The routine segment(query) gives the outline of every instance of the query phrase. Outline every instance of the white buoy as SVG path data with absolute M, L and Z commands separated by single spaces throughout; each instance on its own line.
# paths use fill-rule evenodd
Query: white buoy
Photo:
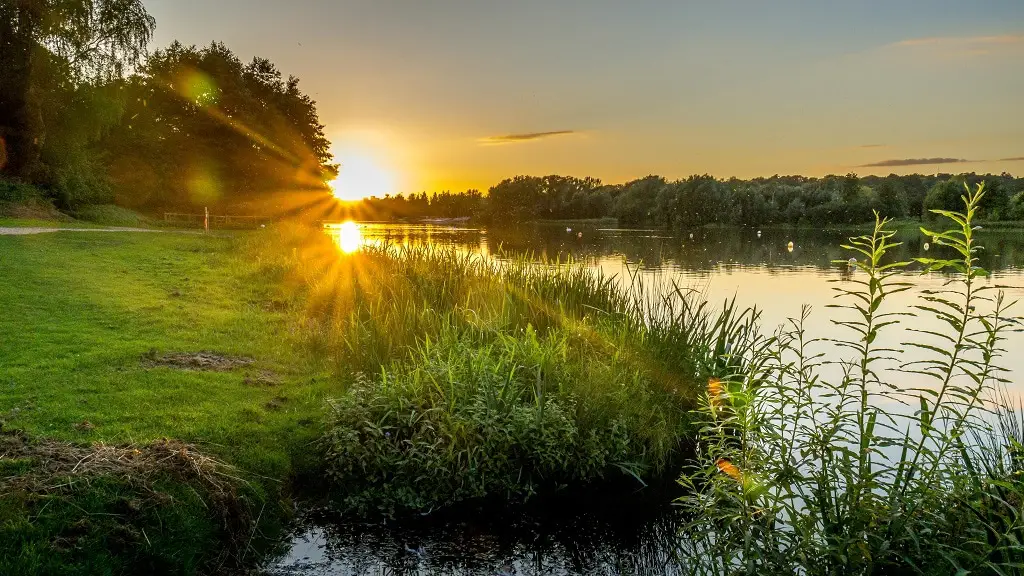
M 926 241 L 923 245 L 923 249 L 927 252 L 930 248 L 930 244 L 927 242 Z
M 571 233 L 572 232 L 572 228 L 571 227 L 567 227 L 566 230 L 567 233 Z
M 794 250 L 795 245 L 794 244 L 792 241 L 789 241 L 787 245 L 787 248 L 788 252 L 793 252 Z
M 760 238 L 761 238 L 762 234 L 762 232 L 763 231 L 759 230 L 757 232 L 757 237 Z

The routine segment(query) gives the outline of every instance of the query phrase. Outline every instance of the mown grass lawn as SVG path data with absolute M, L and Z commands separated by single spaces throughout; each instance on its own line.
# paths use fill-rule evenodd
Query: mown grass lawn
M 249 472 L 281 479 L 291 471 L 291 454 L 302 453 L 302 446 L 315 438 L 325 395 L 331 385 L 319 364 L 290 343 L 286 318 L 262 300 L 260 280 L 243 276 L 235 258 L 237 237 L 171 233 L 61 233 L 0 237 L 0 417 L 8 428 L 21 428 L 29 434 L 79 442 L 144 443 L 167 436 L 193 443 Z M 154 354 L 200 351 L 253 358 L 254 365 L 226 372 L 193 371 L 151 366 L 145 360 Z

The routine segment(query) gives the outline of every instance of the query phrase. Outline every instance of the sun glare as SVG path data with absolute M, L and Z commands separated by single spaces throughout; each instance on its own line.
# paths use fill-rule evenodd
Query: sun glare
M 362 244 L 362 235 L 358 225 L 351 221 L 347 221 L 340 225 L 337 230 L 338 245 L 344 253 L 352 253 L 358 250 Z
M 370 156 L 363 154 L 353 154 L 340 158 L 341 166 L 337 179 L 331 183 L 334 196 L 340 200 L 347 201 L 357 201 L 372 196 L 382 197 L 386 195 L 395 193 L 395 176 L 390 170 L 382 166 Z

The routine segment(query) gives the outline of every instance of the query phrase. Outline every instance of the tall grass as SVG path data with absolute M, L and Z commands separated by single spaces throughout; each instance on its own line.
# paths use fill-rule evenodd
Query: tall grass
M 886 220 L 878 220 L 871 234 L 850 241 L 853 290 L 838 285 L 834 324 L 844 337 L 816 340 L 804 329 L 809 310 L 748 348 L 753 354 L 741 369 L 710 383 L 699 408 L 698 461 L 680 480 L 690 491 L 680 502 L 692 517 L 683 537 L 691 572 L 697 574 L 1013 574 L 1024 567 L 1020 449 L 1020 418 L 993 393 L 1004 378 L 998 364 L 1003 336 L 1013 321 L 1002 293 L 979 280 L 987 273 L 978 267 L 975 216 L 984 192 L 981 186 L 963 196 L 964 212 L 936 212 L 953 224 L 946 232 L 921 231 L 951 254 L 950 258 L 917 259 L 924 271 L 953 273 L 942 289 L 924 291 L 914 310 L 893 310 L 887 297 L 910 288 L 899 276 L 909 264 L 886 258 L 895 245 Z M 898 349 L 879 345 L 879 337 L 896 325 L 909 326 L 913 339 Z M 914 315 L 931 315 L 943 329 L 919 329 Z M 907 362 L 908 348 L 925 360 Z
M 254 276 L 285 288 L 268 298 L 296 309 L 295 333 L 333 362 L 349 387 L 331 402 L 327 431 L 321 444 L 327 475 L 346 507 L 367 510 L 427 509 L 477 497 L 527 498 L 537 492 L 621 477 L 642 481 L 668 473 L 692 445 L 694 432 L 689 414 L 707 377 L 727 369 L 721 358 L 730 349 L 738 359 L 755 339 L 756 312 L 738 310 L 730 303 L 717 310 L 681 286 L 654 293 L 636 278 L 610 278 L 570 262 L 538 264 L 524 259 L 497 261 L 444 249 L 368 246 L 356 254 L 341 254 L 320 230 L 282 229 L 254 240 Z

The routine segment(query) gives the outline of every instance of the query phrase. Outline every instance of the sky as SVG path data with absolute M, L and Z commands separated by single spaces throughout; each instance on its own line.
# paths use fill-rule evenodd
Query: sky
M 1024 0 L 722 0 L 717 2 L 681 0 L 143 0 L 158 22 L 153 49 L 177 40 L 198 46 L 221 40 L 246 61 L 257 55 L 272 60 L 285 74 L 300 77 L 300 87 L 315 99 L 341 170 L 388 192 L 482 189 L 517 174 L 593 176 L 614 184 L 655 173 L 674 179 L 698 173 L 745 178 L 777 174 L 986 172 L 1024 174 Z

